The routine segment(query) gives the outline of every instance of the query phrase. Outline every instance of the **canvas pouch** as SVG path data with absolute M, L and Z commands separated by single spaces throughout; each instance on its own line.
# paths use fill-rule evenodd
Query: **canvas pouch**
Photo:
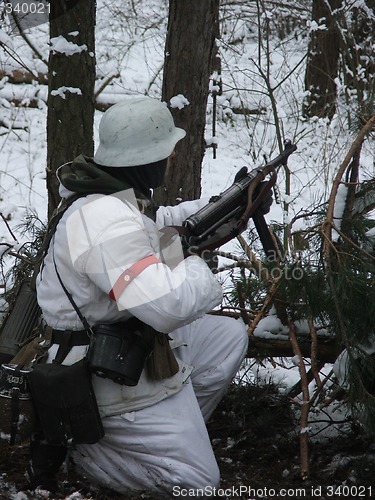
M 74 444 L 94 444 L 105 435 L 92 385 L 91 374 L 87 359 L 85 358 L 69 366 L 53 363 L 36 364 L 28 376 L 29 387 L 45 438 L 50 445 L 66 446 Z

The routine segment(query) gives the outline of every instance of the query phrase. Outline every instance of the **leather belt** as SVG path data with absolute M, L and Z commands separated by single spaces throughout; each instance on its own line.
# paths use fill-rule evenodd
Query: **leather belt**
M 85 330 L 80 330 L 76 331 L 70 330 L 52 330 L 52 335 L 51 344 L 57 344 L 61 345 L 62 344 L 69 343 L 70 347 L 76 346 L 89 345 L 90 341 L 89 333 Z

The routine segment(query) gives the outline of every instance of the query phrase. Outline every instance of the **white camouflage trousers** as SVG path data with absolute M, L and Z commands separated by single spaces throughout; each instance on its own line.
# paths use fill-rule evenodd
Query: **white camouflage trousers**
M 122 493 L 133 491 L 151 491 L 156 494 L 172 496 L 176 488 L 197 489 L 218 486 L 220 475 L 205 424 L 225 392 L 238 369 L 246 353 L 248 341 L 246 329 L 243 321 L 221 316 L 207 315 L 202 318 L 173 332 L 173 338 L 181 337 L 187 345 L 178 348 L 174 351 L 179 358 L 194 367 L 190 378 L 180 392 L 153 405 L 134 412 L 103 418 L 105 437 L 95 444 L 77 446 L 72 455 L 78 469 L 88 480 Z

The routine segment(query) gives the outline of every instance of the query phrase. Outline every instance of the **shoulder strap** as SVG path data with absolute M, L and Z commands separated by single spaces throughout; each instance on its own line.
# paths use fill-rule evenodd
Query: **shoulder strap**
M 67 297 L 77 314 L 83 325 L 85 330 L 86 330 L 91 333 L 91 328 L 88 322 L 81 312 L 74 300 L 71 293 L 68 290 L 64 284 L 60 275 L 59 271 L 58 271 L 55 259 L 54 252 L 53 253 L 53 258 L 55 270 L 59 281 Z
M 34 260 L 34 268 L 30 283 L 31 288 L 35 290 L 37 276 L 40 270 L 41 264 L 46 255 L 52 238 L 56 230 L 58 223 L 61 219 L 66 210 L 77 200 L 86 195 L 79 194 L 75 194 L 64 200 L 62 202 L 59 207 L 55 210 L 50 219 L 47 226 L 46 233 L 43 240 L 41 247 L 40 247 Z

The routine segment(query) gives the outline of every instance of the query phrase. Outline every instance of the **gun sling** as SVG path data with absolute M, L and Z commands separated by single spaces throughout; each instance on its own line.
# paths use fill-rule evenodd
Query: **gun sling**
M 289 141 L 285 141 L 285 149 L 265 166 L 257 168 L 237 178 L 231 186 L 219 195 L 211 198 L 208 204 L 203 207 L 184 221 L 182 226 L 173 226 L 181 235 L 183 245 L 187 254 L 195 254 L 202 255 L 207 250 L 214 250 L 231 240 L 246 229 L 249 219 L 253 218 L 254 223 L 267 257 L 279 259 L 280 255 L 277 246 L 260 209 L 262 203 L 275 183 L 277 178 L 276 167 L 287 164 L 288 156 L 298 148 Z M 263 182 L 268 175 L 270 175 L 269 181 Z

